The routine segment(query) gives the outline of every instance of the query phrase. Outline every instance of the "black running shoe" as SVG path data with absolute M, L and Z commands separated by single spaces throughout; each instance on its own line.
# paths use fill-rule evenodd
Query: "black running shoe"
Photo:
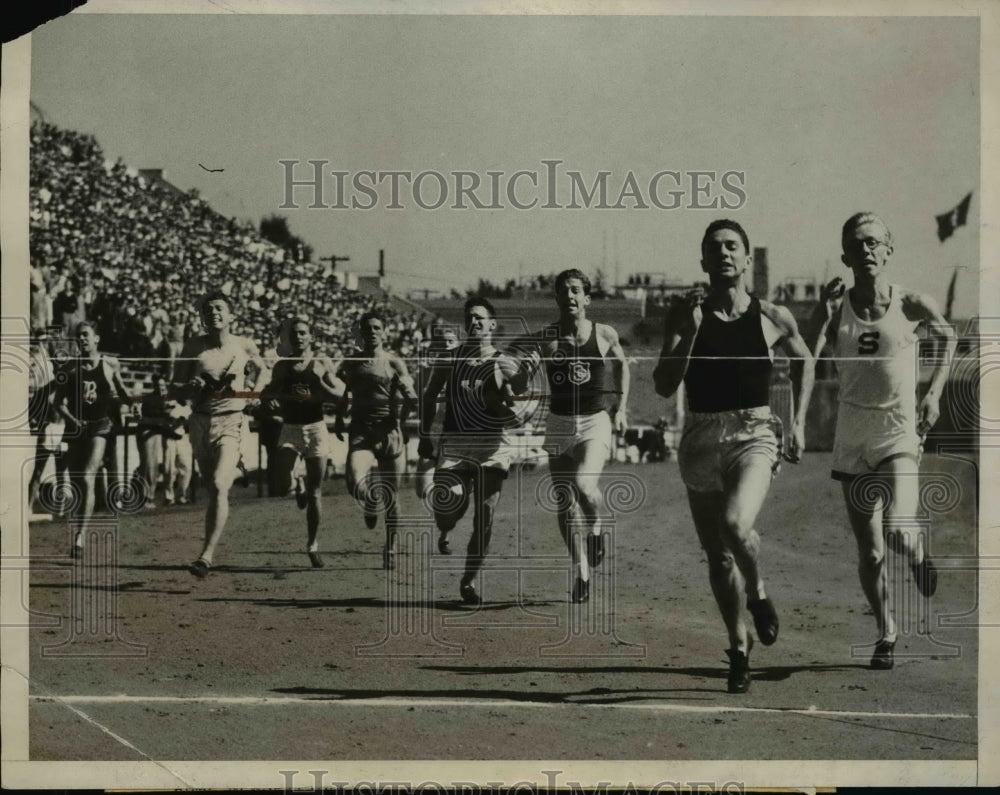
M 321 556 L 318 551 L 306 551 L 312 566 L 315 568 L 324 568 L 324 562 Z
M 590 593 L 590 583 L 577 576 L 573 588 L 571 598 L 573 603 L 584 603 L 589 601 Z
M 440 532 L 438 539 L 438 550 L 440 554 L 447 555 L 451 555 L 452 552 L 446 532 Z
M 201 558 L 200 558 L 190 564 L 189 568 L 189 572 L 200 579 L 204 579 L 208 574 L 212 566 L 208 562 Z
M 83 546 L 72 546 L 70 553 L 70 557 L 75 560 L 79 560 L 83 558 Z
M 482 604 L 482 598 L 478 593 L 473 583 L 469 582 L 464 582 L 460 584 L 460 595 L 463 603 L 467 605 L 473 605 L 477 606 Z
M 891 670 L 894 666 L 894 648 L 896 641 L 881 640 L 877 644 L 873 655 L 870 662 L 870 668 L 876 670 Z
M 587 555 L 588 563 L 591 568 L 595 568 L 599 566 L 603 560 L 605 555 L 603 534 L 592 535 L 592 534 L 587 537 Z
M 765 645 L 771 645 L 777 641 L 779 626 L 779 620 L 772 602 L 768 597 L 754 601 L 748 601 L 747 606 L 753 617 L 756 631 L 759 639 Z
M 932 596 L 936 592 L 938 575 L 937 570 L 933 562 L 929 557 L 925 557 L 922 563 L 912 565 L 911 568 L 918 590 L 923 596 L 928 597 Z
M 733 649 L 726 650 L 730 665 L 727 684 L 728 693 L 736 694 L 749 692 L 751 680 L 749 662 L 749 654 L 752 649 L 753 639 L 748 637 L 749 645 L 746 653 Z

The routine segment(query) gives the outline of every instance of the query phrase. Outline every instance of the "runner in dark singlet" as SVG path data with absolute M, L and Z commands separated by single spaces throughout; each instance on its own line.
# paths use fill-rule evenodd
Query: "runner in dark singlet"
M 343 392 L 333 377 L 334 366 L 328 357 L 315 355 L 312 349 L 311 325 L 305 318 L 294 318 L 287 324 L 292 358 L 278 360 L 272 371 L 271 379 L 262 397 L 265 407 L 279 414 L 283 422 L 277 444 L 277 488 L 280 496 L 287 495 L 291 486 L 292 473 L 299 455 L 305 460 L 306 478 L 298 478 L 296 484 L 297 507 L 306 509 L 307 531 L 307 554 L 313 567 L 319 568 L 324 565 L 318 550 L 317 538 L 321 513 L 320 489 L 325 461 L 329 455 L 329 439 L 323 409 L 324 402 L 333 402 L 341 397 Z
M 592 568 L 599 566 L 605 554 L 605 539 L 601 529 L 600 515 L 604 502 L 599 482 L 604 467 L 612 452 L 612 432 L 624 433 L 626 426 L 626 406 L 629 389 L 629 371 L 617 332 L 611 326 L 588 320 L 586 310 L 590 303 L 590 279 L 577 268 L 561 272 L 555 279 L 556 302 L 559 308 L 559 319 L 533 337 L 537 356 L 525 362 L 524 374 L 530 375 L 532 366 L 543 360 L 550 396 L 545 445 L 549 455 L 550 470 L 559 503 L 557 514 L 559 528 L 571 555 L 573 570 L 572 602 L 589 601 Z M 609 363 L 611 372 L 611 388 L 605 383 Z M 514 388 L 519 392 L 522 386 L 519 382 Z
M 398 528 L 398 492 L 401 477 L 406 465 L 402 423 L 417 401 L 414 385 L 403 360 L 384 348 L 385 321 L 377 311 L 368 311 L 359 320 L 360 347 L 353 356 L 340 362 L 335 369 L 334 375 L 345 383 L 346 393 L 337 415 L 336 434 L 343 441 L 345 415 L 349 393 L 350 424 L 348 428 L 348 455 L 345 474 L 347 489 L 363 507 L 365 522 L 370 529 L 376 526 L 379 508 L 385 511 L 386 537 L 383 552 L 383 569 L 394 569 Z
M 686 386 L 689 411 L 679 450 L 679 464 L 699 540 L 707 555 L 711 587 L 730 640 L 728 692 L 745 693 L 750 687 L 749 655 L 752 644 L 740 606 L 744 596 L 760 639 L 766 646 L 776 642 L 779 627 L 777 613 L 765 590 L 758 563 L 760 539 L 754 525 L 780 461 L 780 421 L 770 413 L 769 399 L 772 350 L 780 346 L 792 360 L 795 416 L 790 435 L 789 460 L 797 461 L 804 448 L 804 423 L 813 381 L 813 359 L 789 311 L 748 294 L 744 277 L 752 262 L 748 237 L 736 221 L 720 220 L 709 225 L 702 240 L 702 268 L 710 278 L 711 292 L 696 290 L 666 315 L 663 348 L 653 376 L 657 393 L 669 398 L 683 382 Z
M 67 465 L 71 483 L 75 484 L 74 493 L 80 495 L 69 520 L 75 534 L 70 556 L 82 559 L 85 534 L 94 510 L 96 475 L 104 459 L 108 440 L 114 429 L 113 417 L 119 410 L 120 402 L 134 403 L 121 378 L 118 362 L 99 353 L 98 347 L 100 339 L 94 325 L 85 321 L 77 325 L 76 334 L 80 351 L 79 358 L 66 368 L 66 381 L 57 387 L 55 399 L 56 411 L 66 421 Z
M 466 301 L 464 310 L 468 339 L 460 348 L 439 356 L 431 367 L 426 388 L 422 396 L 419 455 L 427 459 L 435 458 L 430 432 L 440 394 L 445 394 L 445 413 L 434 476 L 434 491 L 430 500 L 440 534 L 437 548 L 443 554 L 451 554 L 448 536 L 473 501 L 473 528 L 467 548 L 466 563 L 459 590 L 462 602 L 477 606 L 482 600 L 475 583 L 489 550 L 496 506 L 513 457 L 515 441 L 509 431 L 520 422 L 508 403 L 503 385 L 520 370 L 517 361 L 494 348 L 492 337 L 497 325 L 494 307 L 487 299 L 473 296 Z

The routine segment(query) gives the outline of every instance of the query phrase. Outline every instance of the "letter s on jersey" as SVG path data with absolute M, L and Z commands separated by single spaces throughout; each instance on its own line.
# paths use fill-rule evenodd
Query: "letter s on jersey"
M 871 355 L 877 353 L 879 349 L 879 344 L 880 332 L 876 331 L 870 331 L 859 334 L 858 341 L 858 355 Z

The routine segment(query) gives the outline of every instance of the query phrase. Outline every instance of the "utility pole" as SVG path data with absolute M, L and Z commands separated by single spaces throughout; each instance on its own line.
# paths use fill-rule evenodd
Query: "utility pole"
M 331 271 L 336 271 L 337 263 L 350 261 L 350 256 L 341 256 L 331 255 L 328 257 L 321 257 L 317 259 L 322 262 L 331 262 Z

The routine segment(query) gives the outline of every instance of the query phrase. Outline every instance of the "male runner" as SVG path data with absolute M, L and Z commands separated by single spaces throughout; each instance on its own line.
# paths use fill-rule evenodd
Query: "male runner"
M 579 269 L 568 269 L 556 276 L 554 286 L 559 319 L 542 329 L 534 338 L 538 352 L 513 380 L 514 392 L 524 391 L 524 378 L 538 362 L 538 354 L 544 363 L 550 396 L 545 445 L 558 504 L 558 526 L 571 555 L 574 578 L 571 597 L 573 602 L 581 603 L 589 600 L 591 570 L 600 564 L 604 556 L 604 538 L 601 532 L 600 517 L 604 502 L 598 481 L 612 450 L 612 431 L 624 433 L 626 426 L 626 406 L 629 389 L 629 371 L 617 332 L 610 326 L 589 320 L 585 313 L 591 301 L 591 281 Z M 612 376 L 612 406 L 607 410 L 605 376 L 610 361 Z
M 401 476 L 406 466 L 405 447 L 401 425 L 417 400 L 413 382 L 402 359 L 384 347 L 386 332 L 385 321 L 379 312 L 372 310 L 363 314 L 358 321 L 360 346 L 353 356 L 338 363 L 333 374 L 345 383 L 346 392 L 338 410 L 335 429 L 338 439 L 343 440 L 344 414 L 347 409 L 347 393 L 350 393 L 350 424 L 347 430 L 349 437 L 345 477 L 347 489 L 363 507 L 366 526 L 375 528 L 380 503 L 385 512 L 386 538 L 383 554 L 383 569 L 394 569 L 398 529 L 398 493 Z
M 282 417 L 283 422 L 277 444 L 277 468 L 276 485 L 279 496 L 286 496 L 291 486 L 292 472 L 300 455 L 305 461 L 306 479 L 296 478 L 296 500 L 298 507 L 306 509 L 307 533 L 307 554 L 313 567 L 322 568 L 324 564 L 319 552 L 317 539 L 321 510 L 320 489 L 325 461 L 329 455 L 329 438 L 323 411 L 323 403 L 338 400 L 343 393 L 333 378 L 334 364 L 326 357 L 313 354 L 311 325 L 307 319 L 296 316 L 287 325 L 292 357 L 278 360 L 273 367 L 271 379 L 261 398 L 266 408 Z
M 744 592 L 760 641 L 768 646 L 778 639 L 778 616 L 765 590 L 758 559 L 760 539 L 753 526 L 779 464 L 781 424 L 768 408 L 773 350 L 779 347 L 793 359 L 791 371 L 795 409 L 788 459 L 797 463 L 804 448 L 804 425 L 814 377 L 814 361 L 789 311 L 749 294 L 744 279 L 753 259 L 747 234 L 736 221 L 718 220 L 708 225 L 702 241 L 702 269 L 709 275 L 710 291 L 694 290 L 666 315 L 663 348 L 653 376 L 657 393 L 667 398 L 684 382 L 689 410 L 679 449 L 679 463 L 695 527 L 708 559 L 710 584 L 730 640 L 728 692 L 745 693 L 750 687 L 749 653 L 752 646 L 740 607 Z
M 907 557 L 917 588 L 927 598 L 936 590 L 937 572 L 925 550 L 926 540 L 916 521 L 919 500 L 918 477 L 922 440 L 941 414 L 939 403 L 957 343 L 952 330 L 931 298 L 889 282 L 884 270 L 893 252 L 892 236 L 884 221 L 871 212 L 853 214 L 842 227 L 842 262 L 853 271 L 853 285 L 848 291 L 839 276 L 825 286 L 813 318 L 813 349 L 817 356 L 827 342 L 834 351 L 839 384 L 832 478 L 841 481 L 848 517 L 856 539 L 859 558 L 858 568 L 862 589 L 875 615 L 879 635 L 869 667 L 882 670 L 893 668 L 897 628 L 889 606 L 885 558 L 885 546 Z M 923 326 L 934 339 L 943 341 L 944 354 L 935 367 L 926 394 L 917 406 L 918 327 Z M 854 482 L 861 476 L 879 482 L 888 492 L 886 499 L 865 500 Z
M 495 309 L 488 299 L 472 296 L 464 304 L 464 314 L 468 338 L 462 347 L 440 355 L 431 368 L 421 404 L 418 455 L 426 460 L 436 458 L 430 435 L 440 393 L 445 393 L 445 414 L 434 477 L 435 493 L 431 500 L 439 534 L 438 547 L 441 554 L 452 554 L 447 535 L 462 517 L 473 499 L 473 529 L 467 548 L 466 563 L 459 590 L 463 603 L 479 606 L 482 600 L 474 582 L 488 554 L 495 511 L 512 459 L 514 441 L 508 431 L 519 423 L 503 386 L 520 370 L 517 361 L 494 348 L 492 337 L 497 325 Z
M 229 494 L 240 457 L 240 446 L 245 409 L 250 405 L 247 399 L 236 395 L 254 389 L 266 369 L 254 341 L 231 333 L 233 314 L 230 299 L 219 290 L 206 295 L 199 310 L 206 333 L 191 338 L 185 345 L 175 369 L 174 385 L 177 396 L 190 402 L 192 410 L 188 423 L 193 451 L 208 494 L 203 548 L 199 556 L 188 568 L 198 578 L 206 577 L 212 566 L 215 549 L 222 535 L 229 513 Z
M 54 401 L 56 411 L 66 422 L 67 466 L 71 482 L 76 484 L 80 498 L 71 515 L 70 522 L 75 531 L 71 556 L 78 559 L 83 557 L 84 538 L 94 510 L 96 475 L 104 460 L 108 440 L 114 429 L 113 417 L 119 412 L 119 402 L 134 403 L 123 382 L 118 362 L 99 353 L 100 338 L 94 325 L 84 320 L 75 328 L 79 347 L 79 357 L 67 367 L 65 381 L 57 386 Z

